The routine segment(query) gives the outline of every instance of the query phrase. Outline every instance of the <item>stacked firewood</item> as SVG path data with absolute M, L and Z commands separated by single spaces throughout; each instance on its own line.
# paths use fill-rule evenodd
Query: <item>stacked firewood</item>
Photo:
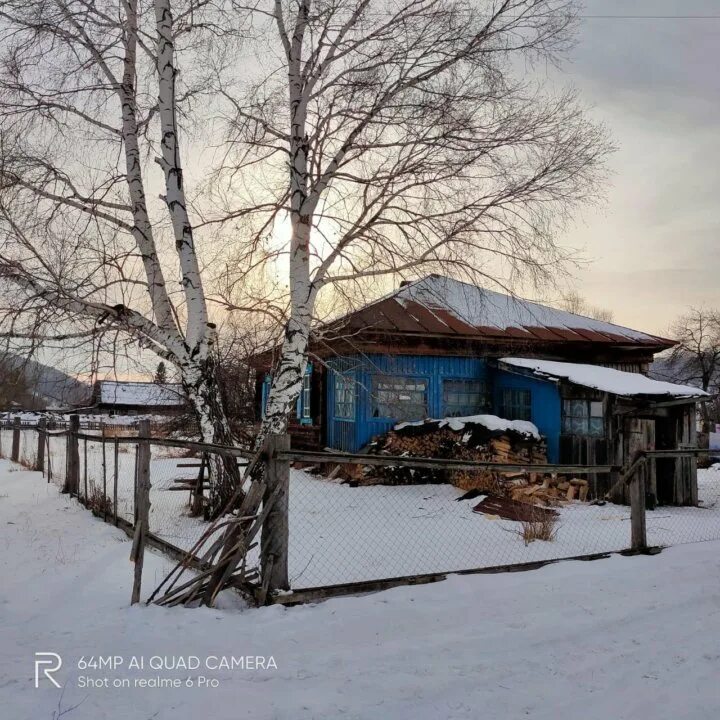
M 436 421 L 422 424 L 402 426 L 376 439 L 368 449 L 371 454 L 441 459 L 464 460 L 511 464 L 543 464 L 547 462 L 545 443 L 536 436 L 511 430 L 492 430 L 483 425 L 467 422 L 458 431 Z M 453 471 L 437 468 L 391 466 L 387 467 L 367 467 L 364 472 L 368 482 L 382 482 L 386 484 L 451 483 L 465 490 L 478 489 L 489 491 L 499 491 L 507 479 L 505 475 L 491 469 Z
M 492 430 L 480 424 L 463 423 L 461 429 L 455 430 L 436 421 L 420 424 L 405 425 L 374 440 L 369 449 L 370 454 L 443 459 L 479 461 L 499 464 L 534 465 L 547 464 L 546 444 L 535 436 L 510 429 Z M 513 501 L 544 507 L 555 506 L 568 501 L 587 501 L 589 487 L 587 480 L 534 471 L 507 471 L 485 468 L 458 471 L 439 468 L 387 466 L 364 466 L 353 478 L 353 482 L 359 484 L 405 484 L 450 483 L 472 495 L 485 494 Z
M 589 487 L 587 480 L 576 478 L 567 479 L 561 476 L 546 475 L 541 478 L 532 477 L 536 473 L 531 473 L 530 477 L 512 482 L 507 485 L 504 493 L 510 498 L 517 501 L 538 505 L 556 505 L 563 501 L 569 501 L 578 500 L 584 503 L 587 499 Z

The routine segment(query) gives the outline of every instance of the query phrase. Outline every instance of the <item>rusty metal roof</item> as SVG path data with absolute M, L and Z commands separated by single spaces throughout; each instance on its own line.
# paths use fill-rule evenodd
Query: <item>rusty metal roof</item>
M 405 285 L 391 295 L 370 304 L 325 326 L 325 331 L 373 331 L 393 334 L 447 336 L 454 338 L 501 339 L 525 340 L 529 342 L 577 342 L 597 344 L 643 346 L 662 348 L 673 346 L 674 341 L 611 323 L 590 318 L 489 290 L 438 275 L 432 275 L 415 282 Z

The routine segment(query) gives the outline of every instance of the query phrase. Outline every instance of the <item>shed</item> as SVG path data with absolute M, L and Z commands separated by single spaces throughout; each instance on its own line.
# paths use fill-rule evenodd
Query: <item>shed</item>
M 539 359 L 504 357 L 497 362 L 501 372 L 534 383 L 543 382 L 556 387 L 560 403 L 558 441 L 559 457 L 566 463 L 628 465 L 641 450 L 694 448 L 697 444 L 695 416 L 695 403 L 708 394 L 695 387 L 654 380 L 637 373 L 630 373 L 606 367 Z M 690 458 L 658 458 L 650 461 L 646 487 L 655 500 L 662 504 L 697 505 L 696 459 Z M 614 484 L 611 478 L 598 475 L 592 478 L 596 497 L 610 493 L 614 500 L 627 501 L 627 489 L 624 484 Z

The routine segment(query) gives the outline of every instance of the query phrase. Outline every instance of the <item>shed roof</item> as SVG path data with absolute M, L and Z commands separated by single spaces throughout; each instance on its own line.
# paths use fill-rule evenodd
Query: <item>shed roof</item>
M 99 396 L 99 403 L 123 406 L 174 407 L 182 406 L 186 400 L 181 384 L 161 384 L 149 382 L 100 381 Z
M 438 275 L 431 275 L 417 281 L 405 284 L 396 291 L 326 326 L 328 330 L 373 330 L 392 333 L 473 337 L 479 339 L 512 339 L 545 342 L 581 342 L 650 347 L 661 349 L 675 345 L 672 340 L 539 304 Z
M 709 395 L 700 388 L 653 380 L 639 373 L 627 372 L 600 366 L 545 360 L 509 357 L 499 359 L 500 367 L 530 371 L 533 375 L 554 380 L 565 380 L 574 384 L 626 397 L 635 397 L 697 398 Z

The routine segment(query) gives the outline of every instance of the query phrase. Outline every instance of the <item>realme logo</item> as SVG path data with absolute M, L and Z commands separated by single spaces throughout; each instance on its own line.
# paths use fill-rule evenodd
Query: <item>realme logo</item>
M 51 676 L 61 668 L 62 662 L 60 655 L 50 652 L 37 652 L 35 655 L 35 687 L 39 688 L 40 672 L 41 666 L 43 675 L 58 688 L 62 686 Z

